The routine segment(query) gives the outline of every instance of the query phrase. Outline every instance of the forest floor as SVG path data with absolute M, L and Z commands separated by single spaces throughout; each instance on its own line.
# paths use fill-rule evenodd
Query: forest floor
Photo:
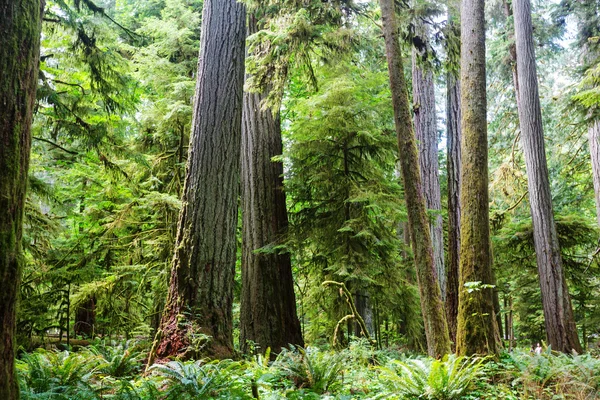
M 98 342 L 75 351 L 39 349 L 28 353 L 22 353 L 17 364 L 20 381 L 22 399 L 281 399 L 424 399 L 442 400 L 463 399 L 600 399 L 600 358 L 591 354 L 575 355 L 556 354 L 547 349 L 538 355 L 526 349 L 501 354 L 498 358 L 463 358 L 450 355 L 440 361 L 391 349 L 374 350 L 364 341 L 353 342 L 349 348 L 339 351 L 309 347 L 284 351 L 273 361 L 261 355 L 240 360 L 227 360 L 171 361 L 165 364 L 156 364 L 146 370 L 144 361 L 148 352 L 147 344 L 130 341 L 118 343 Z

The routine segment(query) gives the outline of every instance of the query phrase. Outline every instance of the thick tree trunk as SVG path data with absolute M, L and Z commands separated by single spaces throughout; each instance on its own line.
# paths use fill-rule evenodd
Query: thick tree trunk
M 447 158 L 448 192 L 448 242 L 446 308 L 446 312 L 451 340 L 455 342 L 456 338 L 458 308 L 459 276 L 460 232 L 460 172 L 461 154 L 460 149 L 461 143 L 460 120 L 460 81 L 454 73 L 450 72 L 447 76 Z
M 290 256 L 288 252 L 271 251 L 267 253 L 258 251 L 266 246 L 280 244 L 288 226 L 285 194 L 283 188 L 283 166 L 281 162 L 276 162 L 271 159 L 282 154 L 282 141 L 279 115 L 274 115 L 270 109 L 262 109 L 262 103 L 268 93 L 245 93 L 242 124 L 242 207 L 243 213 L 242 282 L 240 322 L 240 346 L 243 352 L 248 352 L 248 341 L 254 342 L 263 352 L 270 347 L 274 355 L 290 344 L 303 346 L 303 342 L 300 323 L 297 315 Z M 249 34 L 255 33 L 258 29 L 256 18 L 251 15 L 248 26 Z
M 182 203 L 170 280 L 169 292 L 157 337 L 150 356 L 150 361 L 156 356 L 163 358 L 168 356 L 197 357 L 197 348 L 191 347 L 193 334 L 200 333 L 211 336 L 210 343 L 202 350 L 212 357 L 231 357 L 233 352 L 232 325 L 233 286 L 236 257 L 236 234 L 239 185 L 242 104 L 245 49 L 245 6 L 235 0 L 206 0 L 204 4 L 202 21 L 201 46 L 192 128 Z
M 412 53 L 413 101 L 415 132 L 418 143 L 420 167 L 424 194 L 427 208 L 436 212 L 437 214 L 430 223 L 430 229 L 433 251 L 435 268 L 443 302 L 446 296 L 446 273 L 444 263 L 444 243 L 441 210 L 441 196 L 439 178 L 439 167 L 437 141 L 437 134 L 434 80 L 433 72 L 425 67 L 422 61 L 427 58 L 428 45 L 429 41 L 426 27 L 423 23 L 417 30 L 420 37 L 420 42 L 425 43 L 424 49 L 420 50 L 413 47 Z
M 514 9 L 519 106 L 519 116 L 528 180 L 529 198 L 533 224 L 535 248 L 541 289 L 546 331 L 549 343 L 554 350 L 566 352 L 582 351 L 577 332 L 567 285 L 562 265 L 562 261 L 553 212 L 544 142 L 541 110 L 539 100 L 530 0 L 514 0 Z
M 485 33 L 484 8 L 484 0 L 463 0 L 461 8 L 461 109 L 462 155 L 460 198 L 461 209 L 460 222 L 460 272 L 456 346 L 457 353 L 463 355 L 496 353 L 496 342 L 497 330 L 493 299 L 493 292 L 491 288 L 477 288 L 469 293 L 464 284 L 471 282 L 480 282 L 487 285 L 492 285 L 489 220 L 487 123 L 486 118 Z
M 25 0 L 17 2 L 6 0 L 0 0 L 0 252 L 0 399 L 7 400 L 17 399 L 19 395 L 14 362 L 15 352 L 16 307 L 23 261 L 22 250 L 22 224 L 27 183 L 31 141 L 31 125 L 37 85 L 41 24 L 44 2 L 39 0 Z
M 398 141 L 401 169 L 407 206 L 409 226 L 420 294 L 421 307 L 423 316 L 429 356 L 440 357 L 450 352 L 450 343 L 448 331 L 440 289 L 436 279 L 432 245 L 421 179 L 416 141 L 411 118 L 406 81 L 403 72 L 403 65 L 393 0 L 380 0 L 382 18 L 394 112 L 396 130 Z
M 593 177 L 593 183 L 595 195 L 597 218 L 598 224 L 600 228 L 600 120 L 596 119 L 588 124 L 589 145 Z

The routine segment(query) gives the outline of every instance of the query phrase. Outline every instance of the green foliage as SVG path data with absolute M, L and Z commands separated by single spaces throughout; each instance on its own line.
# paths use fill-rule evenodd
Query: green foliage
M 339 388 L 341 383 L 340 379 L 340 375 L 343 368 L 343 359 L 340 354 L 323 352 L 315 348 L 309 347 L 305 349 L 298 347 L 291 350 L 283 350 L 276 360 L 274 365 L 286 379 L 291 380 L 297 389 L 306 389 L 318 394 L 323 394 L 332 392 Z
M 518 318 L 514 326 L 518 336 L 523 340 L 530 340 L 525 345 L 545 340 L 543 315 L 541 308 L 541 299 L 534 254 L 532 223 L 530 217 L 508 223 L 494 235 L 495 259 L 499 278 L 512 283 L 505 285 L 499 285 L 506 297 L 515 296 L 514 309 Z M 579 324 L 583 326 L 587 333 L 587 326 L 596 327 L 600 317 L 598 305 L 595 295 L 600 287 L 596 277 L 598 269 L 597 259 L 589 256 L 597 247 L 597 230 L 583 218 L 573 215 L 556 215 L 557 230 L 566 275 L 571 290 L 574 309 L 577 314 Z
M 17 362 L 17 369 L 20 377 L 21 389 L 21 398 L 26 399 L 95 399 L 99 397 L 91 382 L 91 378 L 98 365 L 98 360 L 78 353 L 62 352 L 48 352 L 40 350 L 34 353 L 23 355 L 22 359 Z
M 100 362 L 97 368 L 98 372 L 116 378 L 131 378 L 140 371 L 140 363 L 146 355 L 146 349 L 140 348 L 131 340 L 126 342 L 120 343 L 113 342 L 109 344 L 104 343 L 99 346 L 92 346 L 88 348 L 89 353 L 98 357 Z
M 18 363 L 18 372 L 22 399 L 100 399 L 133 400 L 168 399 L 348 399 L 436 399 L 440 400 L 489 398 L 508 399 L 595 399 L 600 391 L 600 359 L 587 355 L 554 354 L 548 348 L 539 356 L 523 350 L 503 354 L 496 360 L 448 356 L 442 360 L 421 357 L 398 360 L 373 349 L 364 339 L 352 343 L 350 348 L 340 352 L 334 352 L 311 347 L 306 349 L 296 348 L 282 352 L 275 361 L 269 361 L 269 354 L 245 361 L 173 361 L 152 366 L 147 376 L 140 376 L 142 360 L 130 356 L 136 349 L 131 343 L 121 344 L 107 343 L 77 352 L 38 351 L 22 355 Z M 105 369 L 108 363 L 116 366 L 125 364 L 121 360 L 126 360 L 132 374 L 126 377 L 108 376 Z
M 401 268 L 398 250 L 402 246 L 396 231 L 399 222 L 405 215 L 402 203 L 402 193 L 395 175 L 396 139 L 392 129 L 389 91 L 386 75 L 381 72 L 349 67 L 323 69 L 322 92 L 291 101 L 289 105 L 294 111 L 289 113 L 290 127 L 286 134 L 290 144 L 284 153 L 284 160 L 290 158 L 285 184 L 290 204 L 291 240 L 290 245 L 308 285 L 313 285 L 306 299 L 309 309 L 320 314 L 326 313 L 328 320 L 311 325 L 305 335 L 310 341 L 334 331 L 334 326 L 347 312 L 346 300 L 325 294 L 317 285 L 326 280 L 343 281 L 354 294 L 363 291 L 370 294 L 372 303 L 381 302 L 384 310 L 402 310 L 410 330 L 419 332 L 418 305 L 412 301 L 414 293 L 406 282 L 410 277 L 410 270 Z M 307 317 L 314 321 L 318 317 L 310 312 Z
M 423 359 L 411 359 L 404 361 L 391 361 L 387 366 L 382 368 L 384 376 L 401 399 L 420 399 L 443 400 L 463 399 L 468 394 L 473 391 L 475 382 L 484 375 L 484 359 L 476 357 L 468 358 L 450 355 L 441 360 Z
M 512 353 L 504 353 L 498 362 L 489 364 L 490 375 L 494 375 L 494 379 L 487 384 L 487 390 L 498 394 L 498 398 L 517 399 L 546 399 L 567 398 L 590 399 L 596 398 L 600 390 L 599 372 L 600 366 L 599 360 L 588 355 L 576 355 L 556 354 L 547 349 L 540 355 L 536 355 L 529 352 L 518 350 Z
M 246 394 L 242 386 L 243 380 L 236 374 L 242 365 L 232 361 L 215 361 L 206 363 L 202 361 L 190 362 L 171 361 L 165 364 L 155 364 L 149 369 L 161 378 L 161 383 L 166 387 L 165 398 L 170 399 L 242 399 L 251 397 Z

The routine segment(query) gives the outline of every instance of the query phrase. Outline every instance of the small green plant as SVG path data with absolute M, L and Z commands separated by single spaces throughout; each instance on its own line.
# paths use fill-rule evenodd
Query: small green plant
M 303 389 L 308 389 L 313 392 L 319 394 L 323 394 L 332 392 L 340 386 L 340 375 L 343 368 L 343 356 L 338 353 L 334 353 L 322 352 L 315 348 L 309 347 L 305 349 L 299 347 L 289 350 L 285 350 L 281 352 L 274 365 L 280 372 L 285 377 L 293 382 L 296 388 Z
M 121 343 L 113 342 L 109 344 L 105 343 L 97 346 L 90 346 L 86 351 L 95 356 L 99 359 L 100 363 L 97 368 L 100 373 L 116 378 L 131 378 L 141 370 L 141 361 L 145 355 L 136 345 L 134 341 L 128 341 Z
M 453 400 L 461 399 L 472 390 L 474 382 L 484 374 L 483 363 L 484 359 L 476 357 L 472 358 L 458 357 L 450 355 L 441 360 L 425 359 L 410 359 L 405 361 L 391 360 L 387 366 L 382 368 L 382 376 L 389 384 L 398 398 L 404 399 Z M 385 397 L 394 397 L 390 395 Z
M 193 399 L 197 400 L 206 399 L 244 399 L 252 397 L 244 392 L 245 383 L 242 372 L 242 364 L 229 360 L 205 362 L 201 361 L 193 362 L 170 361 L 166 364 L 155 364 L 149 369 L 162 380 L 158 380 L 164 388 L 165 399 Z
M 97 358 L 67 351 L 61 352 L 39 350 L 34 353 L 24 354 L 17 364 L 20 381 L 22 399 L 54 399 L 58 400 L 65 399 L 94 399 L 99 398 L 92 384 L 92 377 L 99 363 Z

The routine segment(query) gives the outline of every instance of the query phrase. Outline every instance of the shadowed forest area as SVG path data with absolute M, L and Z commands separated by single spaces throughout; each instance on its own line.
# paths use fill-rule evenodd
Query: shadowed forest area
M 59 399 L 600 399 L 600 0 L 0 0 L 0 400 Z

